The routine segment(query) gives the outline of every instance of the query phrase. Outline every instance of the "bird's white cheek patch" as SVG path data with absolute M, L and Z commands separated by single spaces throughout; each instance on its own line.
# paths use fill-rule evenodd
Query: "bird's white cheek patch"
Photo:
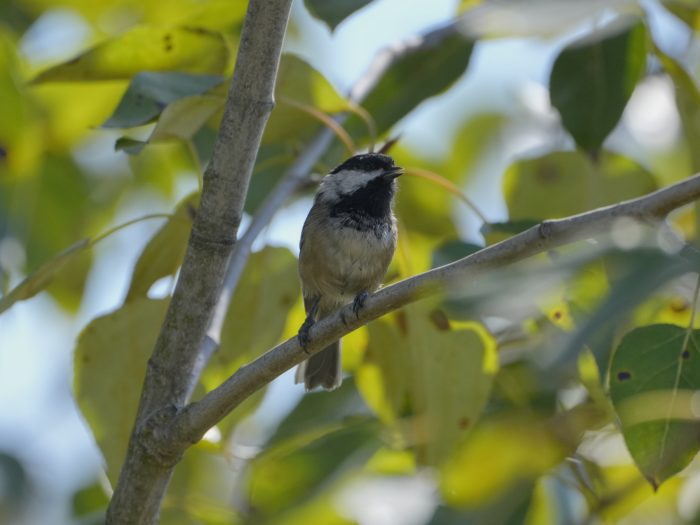
M 334 174 L 327 175 L 322 184 L 322 191 L 331 199 L 335 199 L 342 195 L 348 195 L 365 186 L 373 179 L 381 175 L 382 170 L 376 170 L 371 172 L 355 171 L 344 171 Z

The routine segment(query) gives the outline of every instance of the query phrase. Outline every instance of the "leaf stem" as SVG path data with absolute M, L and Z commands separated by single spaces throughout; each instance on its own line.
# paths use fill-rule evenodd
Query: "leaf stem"
M 695 315 L 698 301 L 698 297 L 700 293 L 700 272 L 697 277 L 692 302 L 690 320 L 677 359 L 678 359 L 675 378 L 670 401 L 664 425 L 664 430 L 659 453 L 659 463 L 663 466 L 663 460 L 666 448 L 671 417 L 674 411 L 677 394 L 679 388 L 685 354 L 693 332 Z
M 458 187 L 454 183 L 442 176 L 429 170 L 415 167 L 406 168 L 406 174 L 419 177 L 429 181 L 445 189 L 456 196 L 466 204 L 479 218 L 484 224 L 490 224 L 490 222 L 472 200 Z
M 126 222 L 113 227 L 91 239 L 90 244 L 91 247 L 113 234 L 127 227 L 139 222 L 154 219 L 165 219 L 172 218 L 174 214 L 166 213 L 153 213 L 155 214 L 150 214 L 130 220 Z

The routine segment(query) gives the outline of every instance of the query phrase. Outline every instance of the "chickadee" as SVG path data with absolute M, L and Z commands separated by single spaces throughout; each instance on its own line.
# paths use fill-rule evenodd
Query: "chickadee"
M 403 173 L 403 169 L 395 165 L 392 158 L 384 154 L 370 153 L 353 156 L 332 170 L 322 181 L 302 230 L 300 245 L 299 267 L 303 296 L 307 317 L 299 332 L 300 344 L 305 347 L 308 342 L 308 333 L 313 323 L 352 301 L 356 316 L 370 292 L 375 291 L 381 284 L 394 253 L 397 241 L 396 220 L 392 211 L 393 198 L 396 188 L 396 178 Z M 340 352 L 340 341 L 336 341 L 301 364 L 296 371 L 295 382 L 304 382 L 307 391 L 319 386 L 329 391 L 336 388 L 342 383 Z

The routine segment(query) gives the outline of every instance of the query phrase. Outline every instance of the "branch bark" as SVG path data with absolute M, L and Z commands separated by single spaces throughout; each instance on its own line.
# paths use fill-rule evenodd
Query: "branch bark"
M 201 353 L 197 351 L 203 339 L 219 296 L 229 257 L 235 242 L 250 178 L 264 128 L 274 104 L 273 92 L 282 46 L 292 0 L 250 0 L 241 36 L 236 65 L 212 158 L 205 173 L 200 207 L 194 222 L 186 254 L 175 290 L 153 353 L 148 364 L 139 409 L 124 465 L 107 513 L 107 524 L 151 525 L 157 521 L 161 502 L 173 469 L 181 454 L 179 448 L 163 447 L 158 435 L 165 423 L 188 401 L 201 369 Z
M 344 335 L 368 322 L 410 303 L 451 288 L 469 283 L 488 272 L 566 244 L 608 231 L 617 219 L 624 217 L 644 222 L 661 220 L 673 210 L 700 199 L 700 173 L 681 182 L 640 198 L 562 219 L 545 221 L 519 234 L 452 263 L 415 276 L 382 289 L 368 298 L 358 317 L 353 313 L 351 304 L 314 324 L 310 332 L 311 341 L 307 347 L 308 355 L 300 346 L 296 337 L 278 345 L 251 363 L 240 368 L 222 384 L 199 401 L 190 404 L 172 420 L 170 429 L 161 435 L 164 443 L 182 450 L 201 439 L 202 435 L 249 396 L 289 369 Z

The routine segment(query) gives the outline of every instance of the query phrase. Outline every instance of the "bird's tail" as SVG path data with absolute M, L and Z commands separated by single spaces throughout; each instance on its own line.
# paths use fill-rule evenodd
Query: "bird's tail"
M 326 390 L 333 390 L 341 385 L 342 379 L 342 373 L 340 355 L 340 341 L 336 341 L 304 362 L 300 364 L 296 371 L 295 378 L 296 383 L 304 382 L 306 390 L 309 391 L 319 385 Z

